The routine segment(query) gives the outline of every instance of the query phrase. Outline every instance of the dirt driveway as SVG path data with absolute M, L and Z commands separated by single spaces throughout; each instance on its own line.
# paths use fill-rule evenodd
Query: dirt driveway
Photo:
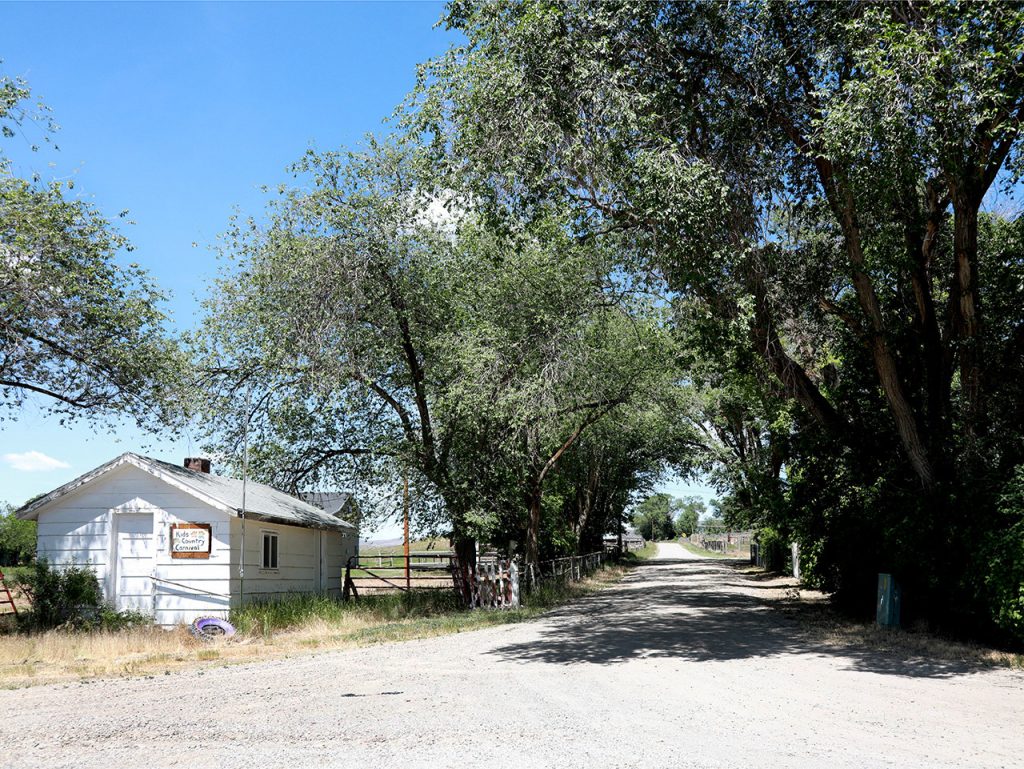
M 183 674 L 0 691 L 0 766 L 5 767 L 354 767 L 588 767 L 806 767 L 815 769 L 885 767 L 1019 767 L 1024 765 L 1024 673 L 904 660 L 865 650 L 828 648 L 808 641 L 789 620 L 764 605 L 757 587 L 715 561 L 696 559 L 674 544 L 617 586 L 532 622 L 451 636 Z

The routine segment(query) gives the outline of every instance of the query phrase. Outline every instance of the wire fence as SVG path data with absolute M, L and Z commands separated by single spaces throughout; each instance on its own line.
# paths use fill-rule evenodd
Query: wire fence
M 685 539 L 690 543 L 710 551 L 740 557 L 748 557 L 751 552 L 751 545 L 754 541 L 754 531 L 741 531 L 697 532 Z
M 361 594 L 373 594 L 396 591 L 450 589 L 454 587 L 452 563 L 455 556 L 449 552 L 416 552 L 408 554 L 362 555 L 351 556 L 346 564 L 343 582 L 343 598 L 357 597 Z
M 579 581 L 594 573 L 617 556 L 613 553 L 599 551 L 584 555 L 559 558 L 541 562 L 535 565 L 527 564 L 523 570 L 525 585 L 528 592 L 545 582 L 558 581 Z
M 461 565 L 453 552 L 438 552 L 386 555 L 352 556 L 346 564 L 343 586 L 343 599 L 396 591 L 408 592 L 422 590 L 453 589 L 468 608 L 512 608 L 520 605 L 521 595 L 529 593 L 545 583 L 580 581 L 619 557 L 616 553 L 599 551 L 583 555 L 562 557 L 524 566 L 518 558 L 508 559 L 493 553 L 480 555 L 472 567 Z

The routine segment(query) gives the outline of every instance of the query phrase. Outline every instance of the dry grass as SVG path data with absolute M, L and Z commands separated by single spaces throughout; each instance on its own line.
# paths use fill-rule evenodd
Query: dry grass
M 153 628 L 108 632 L 70 632 L 58 630 L 28 635 L 11 634 L 0 636 L 0 688 L 16 688 L 32 685 L 87 679 L 168 673 L 176 670 L 214 664 L 230 664 L 282 657 L 314 648 L 338 648 L 357 645 L 357 634 L 373 624 L 359 617 L 352 617 L 343 622 L 324 623 L 313 620 L 299 627 L 265 635 L 259 632 L 211 643 L 197 640 L 184 627 L 169 631 Z
M 0 634 L 0 689 L 88 679 L 162 674 L 186 668 L 233 664 L 378 643 L 442 635 L 528 620 L 556 606 L 620 580 L 630 570 L 627 566 L 612 566 L 581 582 L 538 591 L 527 607 L 505 611 L 439 611 L 409 617 L 374 609 L 369 603 L 357 604 L 353 611 L 332 611 L 329 617 L 306 616 L 284 630 L 270 625 L 254 626 L 247 633 L 213 643 L 197 641 L 184 627 L 171 631 L 149 628 L 110 632 L 72 632 L 59 630 L 27 635 L 12 633 Z
M 732 564 L 733 568 L 748 580 L 759 582 L 758 594 L 775 608 L 801 624 L 802 629 L 818 642 L 834 648 L 859 648 L 875 650 L 908 659 L 919 659 L 983 667 L 990 666 L 1024 668 L 1024 655 L 998 650 L 978 644 L 951 639 L 930 632 L 923 626 L 909 628 L 889 629 L 879 627 L 872 622 L 854 620 L 839 613 L 831 604 L 826 594 L 800 586 L 797 580 L 791 577 L 765 572 L 761 569 L 740 564 Z
M 410 552 L 428 552 L 447 553 L 451 551 L 450 540 L 446 537 L 435 537 L 426 539 L 414 540 L 410 542 Z M 379 555 L 404 555 L 404 548 L 402 544 L 379 547 L 368 547 L 360 549 L 360 556 L 364 558 Z
M 167 632 L 155 629 L 118 632 L 75 633 L 58 631 L 28 635 L 12 634 L 0 637 L 0 686 L 9 687 L 35 683 L 50 682 L 108 675 L 129 675 L 145 671 L 152 662 L 166 662 L 170 666 L 194 657 L 200 646 L 186 631 Z

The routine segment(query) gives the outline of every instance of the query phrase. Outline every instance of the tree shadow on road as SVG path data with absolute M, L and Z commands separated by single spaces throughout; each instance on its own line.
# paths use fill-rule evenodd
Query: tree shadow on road
M 490 653 L 515 661 L 538 661 L 559 664 L 577 663 L 612 664 L 640 658 L 670 658 L 697 662 L 798 655 L 827 656 L 842 660 L 848 669 L 896 676 L 942 678 L 979 672 L 989 667 L 980 662 L 920 657 L 894 650 L 877 649 L 865 644 L 830 641 L 818 628 L 806 627 L 774 609 L 771 602 L 751 588 L 762 587 L 737 581 L 735 570 L 709 561 L 659 560 L 643 566 L 618 585 L 546 615 L 539 640 L 500 646 Z

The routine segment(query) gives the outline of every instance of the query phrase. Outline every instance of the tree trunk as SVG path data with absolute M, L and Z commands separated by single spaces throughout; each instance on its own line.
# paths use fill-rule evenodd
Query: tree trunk
M 951 285 L 950 300 L 953 305 L 955 334 L 959 342 L 959 351 L 961 383 L 966 405 L 964 417 L 968 434 L 973 437 L 978 434 L 983 413 L 982 404 L 982 390 L 981 311 L 978 289 L 977 241 L 978 237 L 978 208 L 971 195 L 957 188 L 953 196 L 954 208 L 954 278 Z
M 934 438 L 943 434 L 948 409 L 949 389 L 941 337 L 938 330 L 935 312 L 926 270 L 922 267 L 915 266 L 911 272 L 911 280 L 918 317 L 924 361 L 927 393 L 927 414 L 930 435 Z
M 898 371 L 898 363 L 887 341 L 883 316 L 871 276 L 867 273 L 860 228 L 852 190 L 837 176 L 835 167 L 825 156 L 817 156 L 814 161 L 823 190 L 842 231 L 845 249 L 850 263 L 851 279 L 862 312 L 869 325 L 865 330 L 870 337 L 869 345 L 880 384 L 894 419 L 898 434 L 906 455 L 923 488 L 930 489 L 935 485 L 936 480 L 933 466 L 921 436 L 921 428 Z
M 542 491 L 540 483 L 534 481 L 531 485 L 527 494 L 527 501 L 529 513 L 526 541 L 526 563 L 536 567 L 539 563 L 539 533 L 541 521 L 541 513 Z
M 624 527 L 623 515 L 624 511 L 620 508 L 617 520 L 617 551 L 620 557 L 623 552 L 623 525 Z
M 938 242 L 944 204 L 933 184 L 929 183 L 926 220 L 922 227 L 911 215 L 905 225 L 905 237 L 910 265 L 909 273 L 917 315 L 916 322 L 923 352 L 927 401 L 926 420 L 930 454 L 935 462 L 944 463 L 946 450 L 944 440 L 947 433 L 950 395 L 950 365 L 947 350 L 944 346 L 931 286 L 931 268 Z M 906 210 L 912 211 L 914 194 L 907 195 Z
M 587 481 L 585 485 L 576 489 L 576 514 L 573 523 L 573 530 L 576 537 L 577 553 L 584 553 L 584 541 L 594 506 L 595 497 L 598 493 L 598 486 L 600 478 L 599 470 L 592 465 L 587 474 Z
M 852 282 L 864 316 L 868 322 L 869 346 L 881 387 L 886 398 L 905 452 L 924 489 L 931 489 L 936 481 L 933 466 L 921 436 L 921 426 L 906 394 L 906 390 L 898 369 L 897 361 L 887 341 L 882 311 L 871 278 L 865 270 L 865 260 L 862 248 L 860 230 L 853 209 L 852 197 L 847 190 L 840 216 L 846 249 L 850 261 Z
M 751 277 L 751 287 L 755 300 L 755 318 L 751 328 L 752 343 L 756 353 L 763 358 L 784 388 L 787 395 L 801 404 L 815 420 L 828 432 L 841 436 L 847 434 L 847 427 L 844 420 L 824 397 L 803 368 L 787 354 L 779 337 L 768 301 L 763 274 Z
M 463 567 L 469 570 L 475 569 L 476 561 L 476 540 L 465 536 L 459 536 L 452 539 L 453 549 L 459 564 Z
M 916 416 L 904 393 L 904 389 L 896 368 L 895 360 L 882 334 L 873 334 L 870 347 L 881 387 L 888 401 L 891 413 L 906 454 L 923 487 L 928 490 L 933 487 L 936 481 L 931 459 L 921 438 Z

